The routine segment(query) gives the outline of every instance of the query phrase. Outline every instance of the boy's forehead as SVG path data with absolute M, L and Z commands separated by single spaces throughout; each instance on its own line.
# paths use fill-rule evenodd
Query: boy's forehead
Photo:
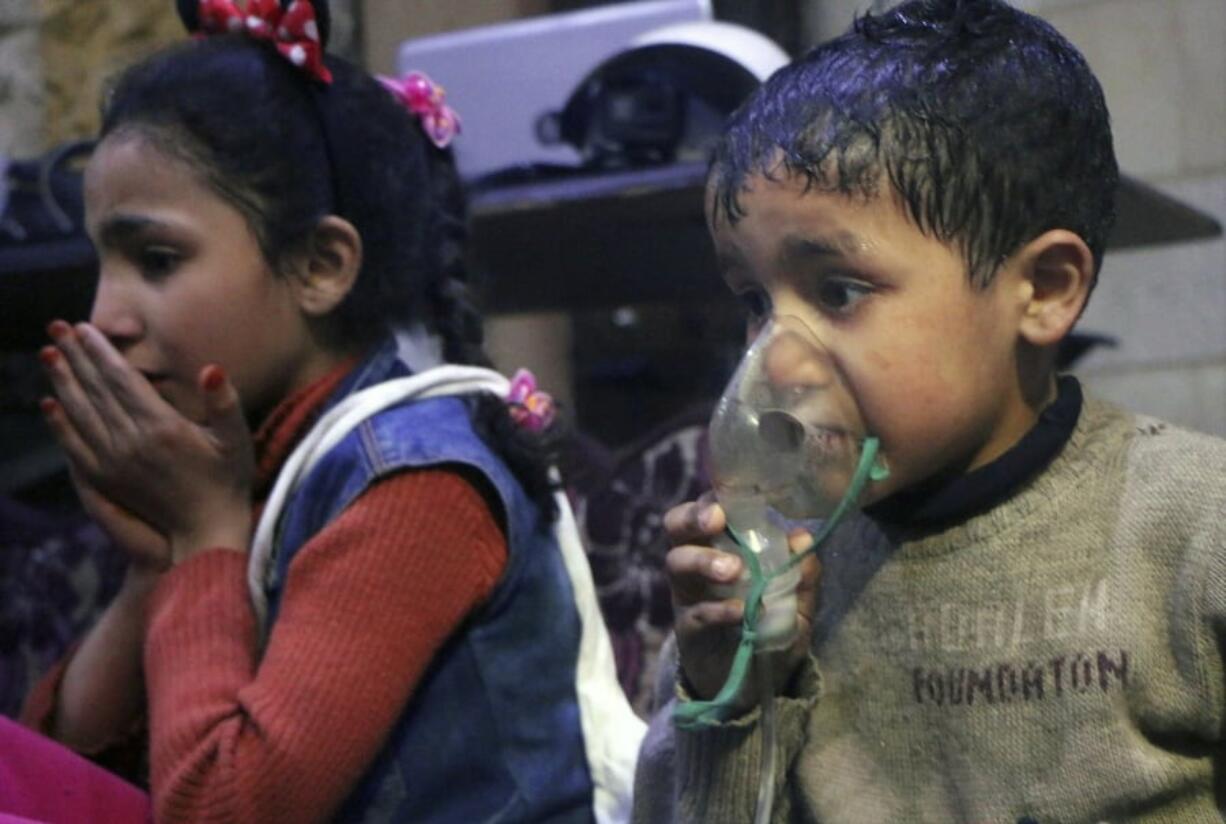
M 872 257 L 879 245 L 874 221 L 864 219 L 852 200 L 843 195 L 806 189 L 803 182 L 795 179 L 778 180 L 757 176 L 738 190 L 738 208 L 734 215 L 712 201 L 718 196 L 708 191 L 708 225 L 721 271 L 736 271 L 769 260 L 782 264 L 804 265 L 811 262 L 864 260 Z
M 756 172 L 741 180 L 736 189 L 722 189 L 714 175 L 709 179 L 706 192 L 708 227 L 720 271 L 730 273 L 780 267 L 777 271 L 813 272 L 832 265 L 852 267 L 861 272 L 898 273 L 916 269 L 919 261 L 938 262 L 942 270 L 956 268 L 969 284 L 964 254 L 955 242 L 941 239 L 919 228 L 898 194 L 869 195 L 831 191 L 794 174 L 779 178 Z M 733 191 L 737 195 L 734 207 L 723 202 L 723 193 Z
M 910 216 L 901 197 L 886 185 L 889 196 L 882 198 L 877 187 L 871 192 L 841 191 L 780 164 L 771 169 L 754 170 L 735 180 L 725 177 L 716 168 L 708 175 L 704 193 L 704 209 L 709 231 L 714 235 L 720 231 L 737 225 L 753 212 L 772 221 L 803 222 L 820 215 L 825 226 L 820 234 L 841 252 L 850 253 L 863 249 L 867 242 L 858 228 L 864 224 L 866 214 L 881 205 L 911 223 Z

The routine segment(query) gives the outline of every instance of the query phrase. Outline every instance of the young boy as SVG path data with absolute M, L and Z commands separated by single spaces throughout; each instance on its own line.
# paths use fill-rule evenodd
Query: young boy
M 1117 169 L 1102 91 L 1079 53 L 1051 27 L 996 0 L 922 0 L 859 20 L 851 31 L 780 71 L 735 115 L 711 166 L 706 213 L 725 279 L 758 320 L 787 315 L 800 319 L 820 340 L 891 473 L 863 493 L 864 512 L 838 530 L 801 588 L 799 642 L 778 682 L 774 822 L 982 822 L 1219 821 L 1226 803 L 1226 668 L 1226 444 L 1084 398 L 1076 379 L 1055 374 L 1055 350 L 1081 313 L 1094 284 L 1113 217 Z M 757 709 L 699 730 L 674 729 L 666 706 L 657 717 L 639 760 L 636 821 L 748 822 L 754 819 L 764 734 Z M 709 547 L 724 525 L 723 510 L 707 499 L 675 508 L 667 517 L 681 697 L 710 699 L 726 678 L 743 604 L 714 594 L 742 573 L 739 558 Z M 826 391 L 820 381 L 791 376 L 804 391 Z

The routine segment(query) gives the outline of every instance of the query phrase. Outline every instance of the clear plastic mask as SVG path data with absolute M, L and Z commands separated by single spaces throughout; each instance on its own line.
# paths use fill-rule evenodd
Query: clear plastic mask
M 866 477 L 880 478 L 885 472 L 872 453 L 865 457 L 866 427 L 852 395 L 828 350 L 805 324 L 792 316 L 777 316 L 764 326 L 746 352 L 716 408 L 709 426 L 709 455 L 714 491 L 744 552 L 753 552 L 760 570 L 767 575 L 787 567 L 790 557 L 788 534 L 799 527 L 816 536 L 833 516 L 854 505 Z M 794 633 L 796 567 L 773 577 L 765 591 L 758 643 L 760 649 L 788 646 Z M 872 461 L 872 470 L 861 465 Z

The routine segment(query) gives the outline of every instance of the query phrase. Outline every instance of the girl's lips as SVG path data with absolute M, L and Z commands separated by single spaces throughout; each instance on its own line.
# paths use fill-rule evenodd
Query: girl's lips
M 149 372 L 142 370 L 140 372 L 149 382 L 155 389 L 160 390 L 170 381 L 170 375 L 162 373 Z

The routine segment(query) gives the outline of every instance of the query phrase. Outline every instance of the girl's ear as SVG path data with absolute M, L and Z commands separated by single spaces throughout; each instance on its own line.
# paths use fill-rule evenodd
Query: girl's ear
M 299 307 L 309 316 L 322 318 L 334 310 L 351 290 L 361 269 L 363 255 L 361 238 L 355 227 L 349 221 L 334 215 L 330 215 L 319 220 L 294 276 Z
M 1068 334 L 1083 310 L 1094 282 L 1095 270 L 1093 255 L 1082 238 L 1074 232 L 1062 229 L 1054 229 L 1045 232 L 1031 241 L 1013 256 L 1028 291 L 1019 325 L 1020 336 L 1032 345 L 1042 347 L 1056 344 Z

